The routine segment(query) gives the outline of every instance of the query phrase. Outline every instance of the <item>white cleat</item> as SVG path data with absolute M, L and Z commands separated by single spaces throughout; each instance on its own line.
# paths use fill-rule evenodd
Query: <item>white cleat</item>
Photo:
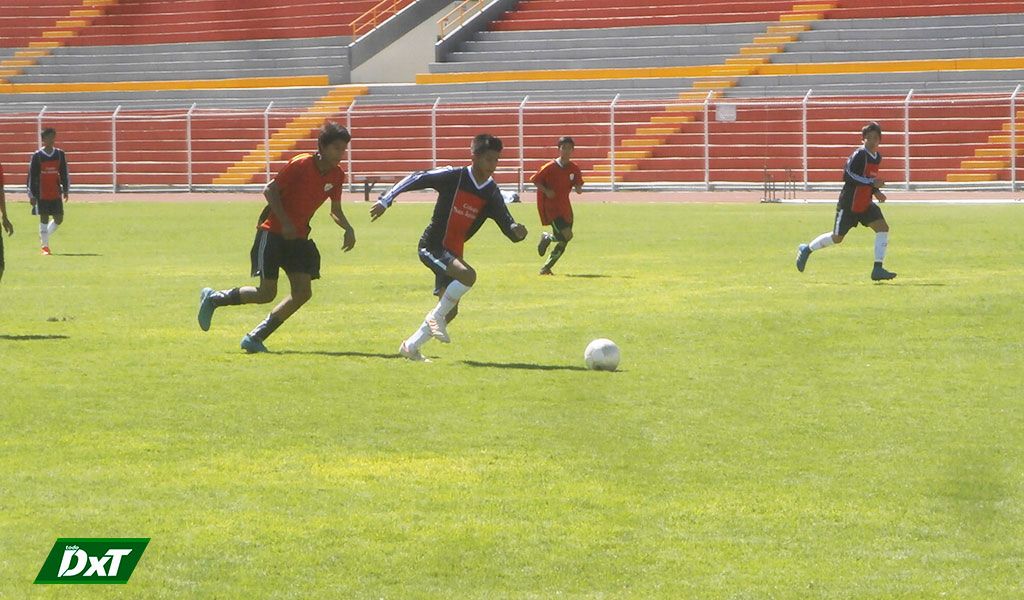
M 417 362 L 431 362 L 429 359 L 422 355 L 419 350 L 410 350 L 407 346 L 405 342 L 402 342 L 399 349 L 399 354 L 409 360 Z
M 432 337 L 442 343 L 450 343 L 451 339 L 446 329 L 446 322 L 443 317 L 438 317 L 432 314 L 428 314 L 426 320 L 425 320 L 430 330 Z

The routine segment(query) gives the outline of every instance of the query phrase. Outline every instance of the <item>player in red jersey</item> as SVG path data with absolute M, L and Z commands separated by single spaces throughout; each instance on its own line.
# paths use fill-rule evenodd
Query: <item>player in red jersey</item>
M 39 234 L 42 254 L 51 255 L 49 243 L 52 236 L 63 221 L 64 213 L 63 202 L 69 201 L 69 179 L 66 155 L 61 149 L 54 147 L 56 132 L 54 128 L 46 128 L 41 133 L 42 147 L 32 155 L 28 173 L 28 190 L 32 213 L 40 218 Z
M 875 245 L 875 260 L 870 279 L 877 281 L 891 280 L 897 275 L 884 269 L 883 263 L 887 249 L 889 228 L 880 208 L 871 198 L 885 203 L 886 195 L 880 190 L 886 184 L 878 174 L 882 157 L 878 150 L 882 132 L 879 123 L 871 122 L 862 128 L 863 146 L 854 151 L 849 158 L 844 169 L 844 185 L 837 205 L 833 231 L 822 234 L 809 243 L 799 245 L 796 266 L 802 273 L 811 253 L 842 242 L 849 230 L 860 224 L 868 227 L 876 232 Z
M 2 224 L 2 229 L 7 232 L 9 236 L 14 234 L 14 228 L 8 218 L 6 210 L 6 200 L 4 188 L 4 176 L 2 166 L 0 164 L 0 224 Z M 3 245 L 2 232 L 0 232 L 0 281 L 2 279 L 5 268 L 4 250 Z
M 318 153 L 296 155 L 263 190 L 268 204 L 261 216 L 251 254 L 251 275 L 260 277 L 259 287 L 239 287 L 219 292 L 207 287 L 201 291 L 198 319 L 201 330 L 209 330 L 215 308 L 223 306 L 246 304 L 266 304 L 275 300 L 280 269 L 284 270 L 290 282 L 290 295 L 278 304 L 260 324 L 242 339 L 241 348 L 250 353 L 267 352 L 264 341 L 312 297 L 311 280 L 319 278 L 320 255 L 313 240 L 309 239 L 311 219 L 318 208 L 330 197 L 331 203 L 331 217 L 344 231 L 343 251 L 347 252 L 353 248 L 356 240 L 354 230 L 343 213 L 340 199 L 346 173 L 338 166 L 352 137 L 346 129 L 330 121 L 321 130 L 318 139 Z
M 558 140 L 559 157 L 545 164 L 530 180 L 537 188 L 537 206 L 542 225 L 551 225 L 554 234 L 542 233 L 538 246 L 538 253 L 543 257 L 552 241 L 557 241 L 556 247 L 540 270 L 540 275 L 552 275 L 552 267 L 560 259 L 573 235 L 573 213 L 570 201 L 570 192 L 574 190 L 580 195 L 583 191 L 584 182 L 581 170 L 571 159 L 575 144 L 571 137 L 565 136 Z
M 492 177 L 497 165 L 503 145 L 499 139 L 488 134 L 480 134 L 474 138 L 472 145 L 472 166 L 459 168 L 449 167 L 414 173 L 401 181 L 381 196 L 370 210 L 371 220 L 379 218 L 402 192 L 432 188 L 439 193 L 431 220 L 419 242 L 420 261 L 435 274 L 434 295 L 439 297 L 437 305 L 426 316 L 421 326 L 399 347 L 399 353 L 410 360 L 426 361 L 419 349 L 432 337 L 448 344 L 447 323 L 455 318 L 461 297 L 469 291 L 477 279 L 476 270 L 464 260 L 464 245 L 479 229 L 487 218 L 493 219 L 512 242 L 522 241 L 528 235 L 525 226 L 515 222 L 508 210 L 500 190 Z

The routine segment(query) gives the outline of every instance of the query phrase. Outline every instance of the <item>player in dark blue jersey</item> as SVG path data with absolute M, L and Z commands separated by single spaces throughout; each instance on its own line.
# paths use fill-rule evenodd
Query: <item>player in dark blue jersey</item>
M 822 234 L 809 243 L 799 245 L 796 266 L 803 273 L 810 253 L 842 242 L 848 231 L 859 224 L 867 226 L 876 232 L 875 245 L 875 260 L 870 279 L 877 281 L 894 279 L 897 275 L 884 269 L 883 264 L 887 248 L 889 227 L 878 204 L 872 202 L 872 198 L 884 203 L 887 196 L 880 190 L 886 183 L 877 175 L 882 157 L 878 150 L 882 132 L 879 123 L 871 122 L 862 129 L 863 146 L 854 151 L 846 162 L 844 173 L 844 185 L 837 205 L 833 231 Z
M 379 218 L 401 193 L 414 190 L 433 189 L 439 193 L 431 221 L 419 241 L 419 258 L 435 275 L 434 294 L 439 297 L 438 303 L 426 316 L 421 326 L 400 346 L 399 353 L 410 360 L 424 361 L 420 349 L 432 336 L 445 344 L 451 341 L 446 326 L 457 315 L 459 299 L 476 283 L 477 272 L 463 258 L 464 245 L 479 229 L 487 218 L 493 219 L 509 239 L 516 243 L 525 239 L 528 230 L 513 219 L 493 178 L 503 145 L 499 139 L 486 133 L 475 137 L 472 144 L 472 166 L 459 168 L 449 167 L 414 173 L 401 181 L 381 196 L 370 210 L 371 220 Z

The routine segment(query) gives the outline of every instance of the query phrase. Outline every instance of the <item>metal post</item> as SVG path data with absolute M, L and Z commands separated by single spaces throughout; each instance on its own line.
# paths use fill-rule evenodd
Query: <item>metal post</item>
M 43 126 L 42 124 L 44 115 L 47 110 L 48 106 L 44 105 L 40 111 L 37 116 L 37 133 L 36 140 L 38 145 L 39 140 L 41 137 Z
M 710 134 L 709 115 L 710 103 L 715 92 L 709 90 L 703 104 L 704 128 L 704 176 L 705 190 L 709 192 L 711 188 L 710 181 Z
M 272 100 L 268 105 L 263 114 L 264 116 L 264 135 L 265 157 L 265 182 L 269 184 L 271 179 L 270 154 L 270 136 L 269 115 L 274 103 Z
M 518 185 L 518 192 L 523 192 L 525 181 L 524 182 L 525 162 L 525 137 L 524 133 L 525 123 L 525 109 L 529 99 L 528 95 L 524 97 L 519 107 L 518 133 L 519 141 L 519 162 Z
M 1017 98 L 1022 86 L 1018 83 L 1010 99 L 1010 139 L 1011 159 L 1010 163 L 1011 175 L 1011 191 L 1017 192 L 1017 130 Z
M 112 142 L 111 151 L 111 158 L 112 170 L 111 179 L 113 192 L 117 192 L 117 145 L 116 120 L 118 115 L 121 110 L 122 106 L 118 105 L 112 115 L 111 120 L 111 138 Z
M 193 148 L 192 125 L 192 119 L 193 113 L 196 108 L 197 104 L 193 103 L 188 111 L 186 115 L 186 132 L 187 154 L 187 183 L 189 192 L 193 192 Z
M 432 163 L 432 169 L 437 169 L 437 111 L 441 101 L 441 97 L 438 96 L 433 105 L 431 111 L 431 141 Z
M 910 151 L 910 105 L 914 92 L 912 88 L 906 97 L 904 105 L 904 163 L 905 189 L 909 191 L 911 188 L 911 167 L 910 162 L 911 158 Z
M 616 94 L 610 105 L 610 179 L 611 191 L 616 191 L 616 106 L 620 98 L 620 94 Z
M 355 193 L 354 182 L 355 177 L 353 163 L 353 155 L 352 142 L 349 141 L 346 152 L 347 156 L 347 167 L 346 171 L 348 180 L 350 184 L 350 193 Z M 356 104 L 357 98 L 353 98 L 353 99 L 346 111 L 346 128 L 351 134 L 352 128 L 352 117 Z
M 809 190 L 809 146 L 808 123 L 808 107 L 810 99 L 812 95 L 813 89 L 809 89 L 803 99 L 802 104 L 802 155 L 803 177 L 803 187 L 804 191 Z

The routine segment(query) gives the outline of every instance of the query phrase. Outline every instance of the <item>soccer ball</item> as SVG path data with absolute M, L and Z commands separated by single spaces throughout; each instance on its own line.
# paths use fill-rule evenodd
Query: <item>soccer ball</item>
M 616 370 L 620 360 L 620 352 L 618 346 L 610 340 L 601 338 L 591 341 L 586 348 L 584 354 L 585 363 L 587 368 L 591 370 L 601 370 L 612 371 Z

